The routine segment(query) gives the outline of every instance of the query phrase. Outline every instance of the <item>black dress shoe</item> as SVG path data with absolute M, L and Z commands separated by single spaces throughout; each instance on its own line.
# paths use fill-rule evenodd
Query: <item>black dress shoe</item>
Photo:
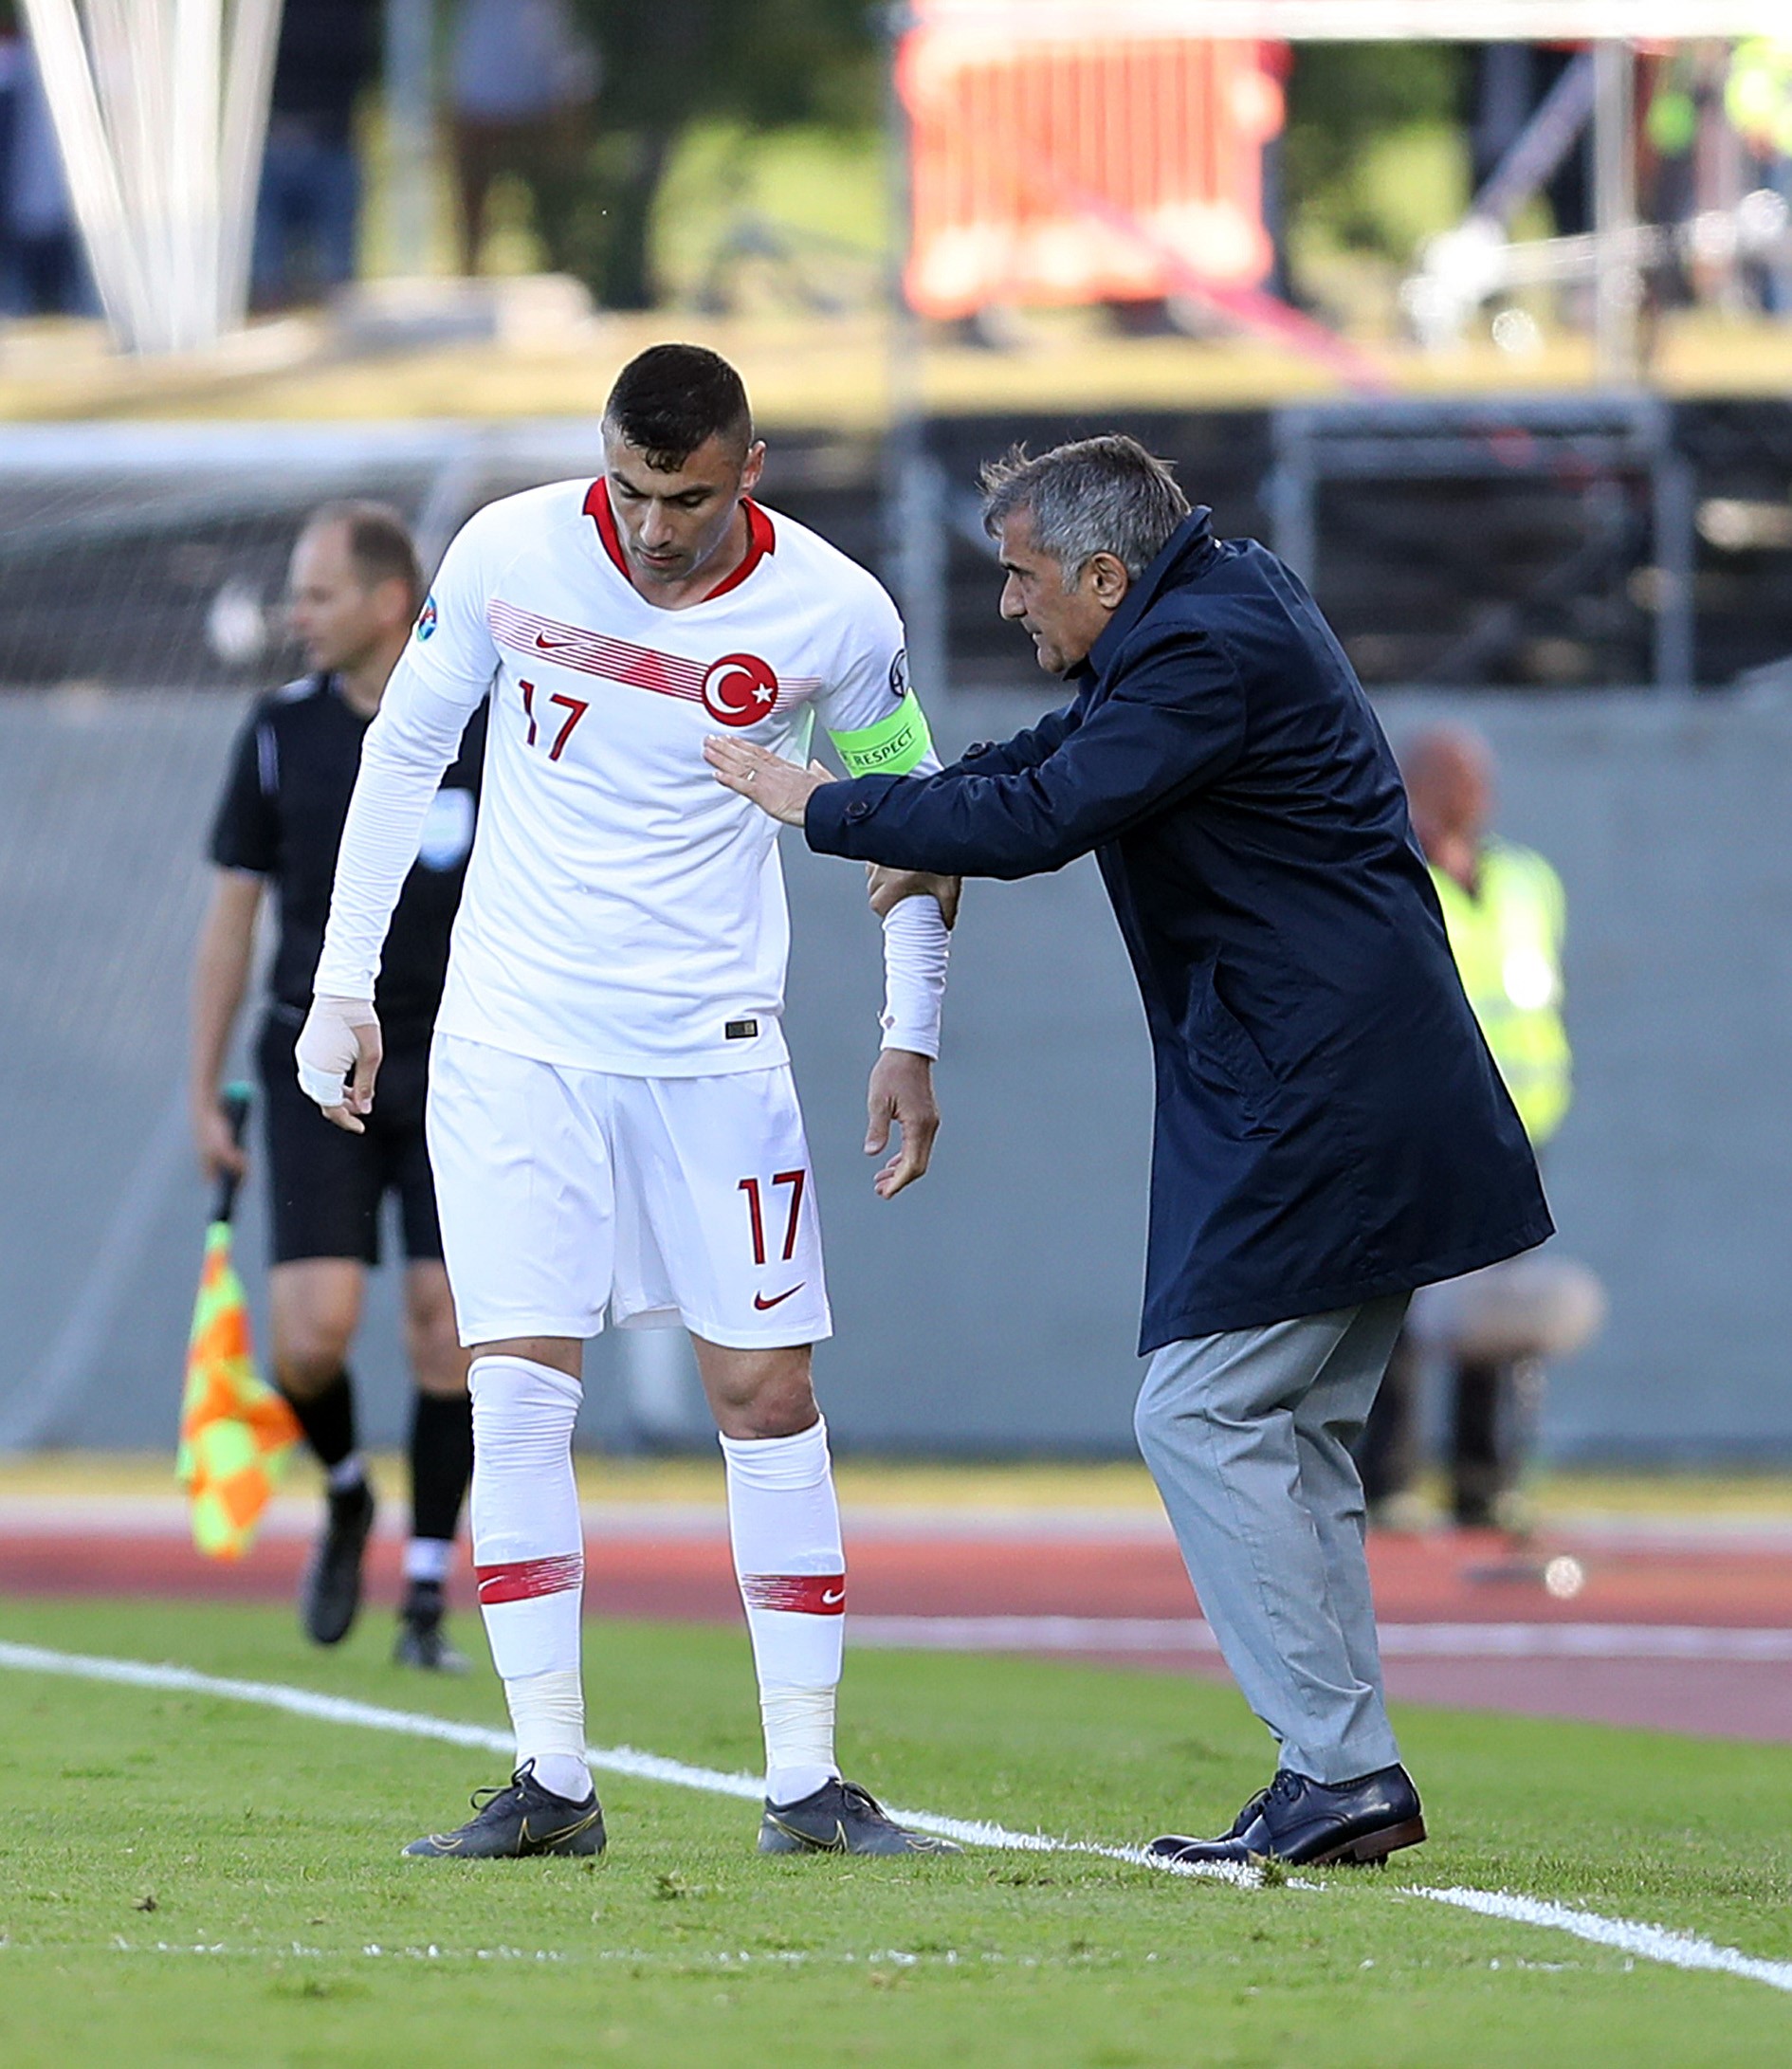
M 1198 1840 L 1189 1837 L 1167 1835 L 1153 1840 L 1145 1850 L 1159 1859 L 1180 1860 L 1191 1858 L 1235 1858 L 1229 1850 L 1233 1841 L 1240 1840 L 1255 1822 L 1271 1794 L 1268 1787 L 1257 1791 L 1240 1809 L 1228 1831 L 1210 1840 Z
M 1279 1769 L 1270 1787 L 1252 1802 L 1228 1836 L 1207 1840 L 1166 1835 L 1152 1841 L 1147 1851 L 1160 1859 L 1185 1864 L 1212 1861 L 1240 1863 L 1254 1858 L 1271 1858 L 1291 1865 L 1324 1865 L 1342 1862 L 1379 1864 L 1395 1850 L 1423 1842 L 1426 1835 L 1418 1795 L 1403 1767 L 1398 1765 L 1343 1784 L 1325 1785 L 1289 1769 Z

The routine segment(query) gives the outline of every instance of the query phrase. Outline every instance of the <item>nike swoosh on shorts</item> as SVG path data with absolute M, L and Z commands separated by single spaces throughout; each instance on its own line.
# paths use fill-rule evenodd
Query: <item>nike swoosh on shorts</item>
M 806 1282 L 798 1282 L 797 1285 L 769 1299 L 761 1294 L 756 1294 L 754 1304 L 757 1310 L 765 1311 L 777 1307 L 798 1291 Z

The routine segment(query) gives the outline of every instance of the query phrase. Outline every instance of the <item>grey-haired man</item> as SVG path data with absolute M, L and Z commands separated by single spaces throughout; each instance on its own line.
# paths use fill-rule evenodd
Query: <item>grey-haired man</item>
M 986 514 L 1006 574 L 1000 610 L 1032 633 L 1042 667 L 1076 681 L 1074 702 L 1003 745 L 980 747 L 934 777 L 831 782 L 733 740 L 707 747 L 719 778 L 805 831 L 811 848 L 906 870 L 1020 878 L 1095 851 L 1140 981 L 1157 1064 L 1157 1108 L 1142 1353 L 1153 1354 L 1135 1421 L 1206 1614 L 1241 1689 L 1279 1743 L 1277 1773 L 1218 1839 L 1160 1839 L 1154 1850 L 1172 1859 L 1375 1860 L 1424 1838 L 1422 1815 L 1385 1712 L 1366 1565 L 1362 1488 L 1350 1456 L 1414 1288 L 1528 1249 L 1552 1232 L 1532 1156 L 1462 992 L 1391 752 L 1344 655 L 1299 579 L 1254 541 L 1216 540 L 1206 509 L 1191 510 L 1166 468 L 1129 438 L 1106 436 L 988 470 Z

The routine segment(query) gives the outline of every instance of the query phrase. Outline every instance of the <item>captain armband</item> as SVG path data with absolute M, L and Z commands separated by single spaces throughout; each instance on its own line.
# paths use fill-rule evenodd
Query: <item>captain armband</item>
M 850 778 L 878 774 L 904 775 L 911 773 L 931 752 L 932 742 L 925 716 L 913 691 L 908 691 L 894 711 L 874 724 L 855 730 L 830 732 L 830 737 Z

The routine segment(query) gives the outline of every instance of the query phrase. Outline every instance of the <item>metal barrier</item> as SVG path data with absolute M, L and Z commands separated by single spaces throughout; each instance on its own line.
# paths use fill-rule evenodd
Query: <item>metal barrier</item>
M 1266 488 L 1274 549 L 1317 593 L 1321 557 L 1320 489 L 1335 482 L 1558 482 L 1577 489 L 1642 476 L 1649 484 L 1652 562 L 1636 593 L 1652 618 L 1653 682 L 1658 689 L 1691 689 L 1694 681 L 1693 622 L 1694 485 L 1692 466 L 1673 445 L 1671 410 L 1660 398 L 1647 395 L 1608 394 L 1579 397 L 1513 397 L 1459 402 L 1404 401 L 1322 404 L 1281 409 L 1273 418 L 1274 465 Z M 1490 631 L 1509 634 L 1525 611 L 1524 598 L 1501 607 L 1504 616 Z M 1559 565 L 1545 581 L 1558 586 L 1576 576 L 1573 565 Z M 1470 641 L 1457 660 L 1472 659 Z

